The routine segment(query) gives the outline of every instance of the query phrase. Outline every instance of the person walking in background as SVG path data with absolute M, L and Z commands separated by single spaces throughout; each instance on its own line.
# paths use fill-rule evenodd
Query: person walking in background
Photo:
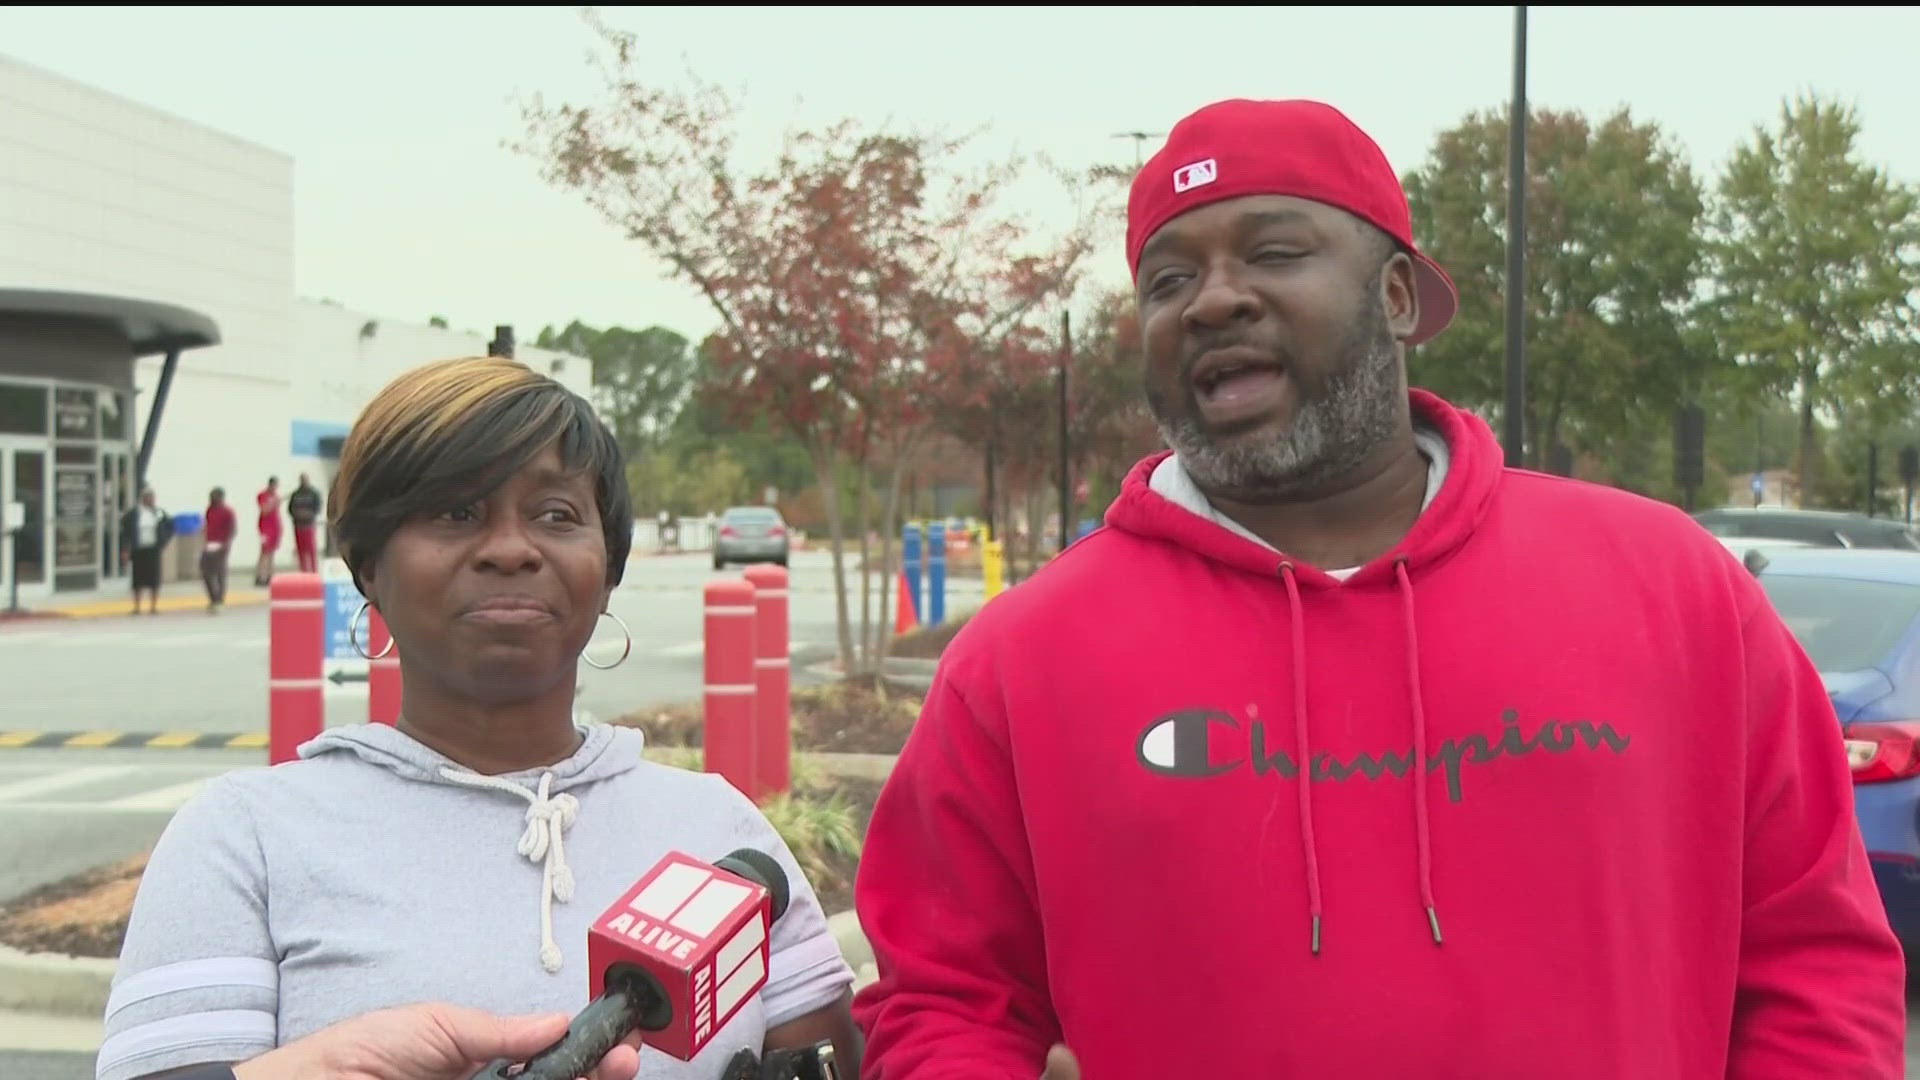
M 227 589 L 228 569 L 231 545 L 237 530 L 237 523 L 233 510 L 225 501 L 224 490 L 217 487 L 212 489 L 204 520 L 204 546 L 200 561 L 201 572 L 209 600 L 208 609 L 209 614 L 217 613 L 224 604 Z
M 149 613 L 157 614 L 161 552 L 173 536 L 173 523 L 170 516 L 158 506 L 152 488 L 142 488 L 138 503 L 123 516 L 121 523 L 123 560 L 130 563 L 133 594 L 133 614 L 140 614 L 140 596 L 143 591 L 149 594 Z
M 293 524 L 294 541 L 299 568 L 302 572 L 313 573 L 318 572 L 318 561 L 316 537 L 316 526 L 322 510 L 322 496 L 310 483 L 307 474 L 301 474 L 297 489 L 287 499 L 287 510 Z
M 270 584 L 275 560 L 282 534 L 279 516 L 282 501 L 278 492 L 277 477 L 270 477 L 265 489 L 257 495 L 260 551 L 256 569 L 255 584 L 263 588 Z

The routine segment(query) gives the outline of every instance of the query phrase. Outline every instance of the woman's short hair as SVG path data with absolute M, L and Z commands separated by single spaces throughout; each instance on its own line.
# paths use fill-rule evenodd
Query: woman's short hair
M 587 401 L 559 383 L 514 360 L 498 357 L 469 357 L 429 363 L 404 373 L 384 388 L 362 412 L 346 438 L 328 501 L 329 523 L 342 556 L 358 581 L 363 568 L 375 562 L 388 539 L 411 517 L 447 511 L 475 501 L 500 485 L 547 447 L 557 444 L 563 469 L 591 476 L 606 542 L 608 585 L 620 583 L 631 544 L 632 512 L 621 448 Z

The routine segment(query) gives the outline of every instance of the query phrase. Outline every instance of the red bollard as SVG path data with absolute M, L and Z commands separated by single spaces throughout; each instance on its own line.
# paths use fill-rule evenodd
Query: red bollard
M 757 615 L 752 584 L 738 578 L 709 582 L 705 588 L 705 710 L 703 739 L 706 771 L 722 775 L 750 799 L 758 799 L 755 775 L 755 626 Z
M 380 614 L 370 605 L 368 609 L 368 635 L 367 652 L 374 658 L 369 661 L 368 677 L 369 693 L 369 723 L 395 725 L 400 715 L 402 682 L 399 657 L 393 646 L 391 636 Z
M 786 793 L 790 787 L 791 734 L 789 620 L 789 575 L 787 569 L 776 564 L 751 565 L 743 575 L 755 587 L 756 615 L 756 759 L 755 777 L 761 798 L 770 798 Z
M 274 575 L 270 587 L 269 765 L 295 760 L 298 746 L 322 733 L 324 726 L 323 666 L 324 654 L 324 583 L 321 575 L 310 573 L 283 573 Z

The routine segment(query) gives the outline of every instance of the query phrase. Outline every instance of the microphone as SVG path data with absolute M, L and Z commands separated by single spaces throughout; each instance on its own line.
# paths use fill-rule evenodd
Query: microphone
M 744 847 L 710 864 L 676 851 L 668 854 L 592 924 L 587 938 L 592 1000 L 574 1019 L 564 1036 L 516 1070 L 504 1065 L 495 1075 L 523 1080 L 573 1080 L 584 1075 L 635 1028 L 641 1031 L 643 1044 L 689 1062 L 765 983 L 768 971 L 771 923 L 783 915 L 789 902 L 789 883 L 780 863 L 761 851 Z

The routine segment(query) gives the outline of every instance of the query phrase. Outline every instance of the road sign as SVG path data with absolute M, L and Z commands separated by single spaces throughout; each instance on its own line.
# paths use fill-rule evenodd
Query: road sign
M 343 561 L 331 558 L 323 564 L 324 603 L 323 659 L 328 678 L 338 674 L 350 681 L 364 682 L 367 661 L 353 646 L 349 636 L 353 616 L 364 600 Z M 363 647 L 369 631 L 364 617 L 358 629 Z M 341 680 L 335 678 L 334 685 L 339 686 Z

